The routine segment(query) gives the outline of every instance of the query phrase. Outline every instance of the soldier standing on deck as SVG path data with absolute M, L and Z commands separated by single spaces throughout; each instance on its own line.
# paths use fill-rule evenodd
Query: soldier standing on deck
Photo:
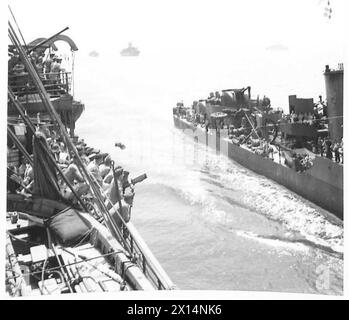
M 335 162 L 338 163 L 340 162 L 340 154 L 339 150 L 340 146 L 338 142 L 335 142 L 333 149 L 335 156 Z
M 46 75 L 46 76 L 48 80 L 48 74 L 50 73 L 51 69 L 51 64 L 53 63 L 53 59 L 55 55 L 54 53 L 50 53 L 49 56 L 44 63 L 44 69 L 45 69 L 44 71 Z
M 325 142 L 326 157 L 331 160 L 332 160 L 333 155 L 332 152 L 332 147 L 331 149 L 332 142 L 328 139 L 326 139 Z
M 52 80 L 54 82 L 58 82 L 60 78 L 60 72 L 65 70 L 61 67 L 61 63 L 62 59 L 58 57 L 54 58 L 53 62 L 51 65 L 50 76 L 50 80 Z

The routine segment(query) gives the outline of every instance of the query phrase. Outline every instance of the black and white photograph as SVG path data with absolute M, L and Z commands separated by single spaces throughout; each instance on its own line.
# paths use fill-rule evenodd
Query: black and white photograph
M 2 4 L 1 51 L 2 79 L 2 105 L 7 104 L 7 115 L 2 114 L 3 146 L 3 161 L 7 163 L 7 176 L 3 178 L 2 202 L 6 215 L 1 223 L 4 255 L 2 296 L 6 299 L 121 299 L 165 297 L 169 299 L 267 298 L 342 299 L 345 293 L 344 242 L 344 172 L 346 128 L 342 103 L 347 104 L 344 75 L 346 61 L 345 24 L 348 7 L 345 0 L 175 0 L 115 0 L 85 1 L 9 0 Z M 151 314 L 156 317 L 165 311 L 134 306 L 126 312 L 133 315 Z M 195 311 L 182 308 L 183 313 L 216 314 L 222 310 L 206 304 Z

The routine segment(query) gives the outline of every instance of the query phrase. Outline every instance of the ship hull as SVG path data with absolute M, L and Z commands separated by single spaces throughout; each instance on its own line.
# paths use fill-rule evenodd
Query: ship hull
M 245 167 L 257 173 L 273 180 L 310 201 L 329 211 L 341 219 L 343 219 L 343 166 L 339 165 L 328 159 L 321 157 L 316 157 L 313 162 L 313 167 L 302 173 L 297 172 L 293 169 L 263 157 L 233 143 L 229 140 L 221 137 L 217 134 L 215 143 L 207 143 L 221 153 L 224 150 L 228 157 Z M 190 134 L 194 133 L 194 137 L 206 135 L 206 141 L 212 138 L 211 133 L 206 133 L 204 129 L 200 127 L 196 127 L 191 123 L 174 115 L 174 123 L 176 127 L 183 130 L 192 129 L 187 131 Z M 195 140 L 205 142 L 203 138 Z
M 121 53 L 121 56 L 126 57 L 132 57 L 139 56 L 139 53 Z
M 84 104 L 74 100 L 70 94 L 66 94 L 59 97 L 51 99 L 51 102 L 55 109 L 58 113 L 65 112 L 71 112 L 74 123 L 78 120 L 84 110 Z M 41 114 L 39 115 L 43 115 L 47 114 L 47 110 L 41 100 L 39 99 L 34 99 L 26 101 L 27 100 L 21 101 L 27 112 L 29 116 L 36 116 L 37 112 Z M 8 116 L 18 116 L 18 111 L 12 103 L 8 103 Z

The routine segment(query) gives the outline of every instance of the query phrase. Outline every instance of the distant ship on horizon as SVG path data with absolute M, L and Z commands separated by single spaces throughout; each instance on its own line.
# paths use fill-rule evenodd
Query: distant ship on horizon
M 89 55 L 91 57 L 98 57 L 99 55 L 100 54 L 96 51 L 94 50 L 90 52 Z
M 132 47 L 132 43 L 128 43 L 128 47 L 124 49 L 120 52 L 121 56 L 138 56 L 140 52 L 139 49 L 133 46 Z

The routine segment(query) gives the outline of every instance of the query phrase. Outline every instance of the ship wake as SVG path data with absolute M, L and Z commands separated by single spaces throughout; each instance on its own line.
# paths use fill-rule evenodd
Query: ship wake
M 231 232 L 235 232 L 239 236 L 243 237 L 260 242 L 261 243 L 275 247 L 284 247 L 298 251 L 306 251 L 310 248 L 314 248 L 322 251 L 333 256 L 334 257 L 339 259 L 343 259 L 343 252 L 339 252 L 330 247 L 321 245 L 313 242 L 305 238 L 289 235 L 282 236 L 278 235 L 259 235 L 252 232 L 240 230 L 231 230 Z

